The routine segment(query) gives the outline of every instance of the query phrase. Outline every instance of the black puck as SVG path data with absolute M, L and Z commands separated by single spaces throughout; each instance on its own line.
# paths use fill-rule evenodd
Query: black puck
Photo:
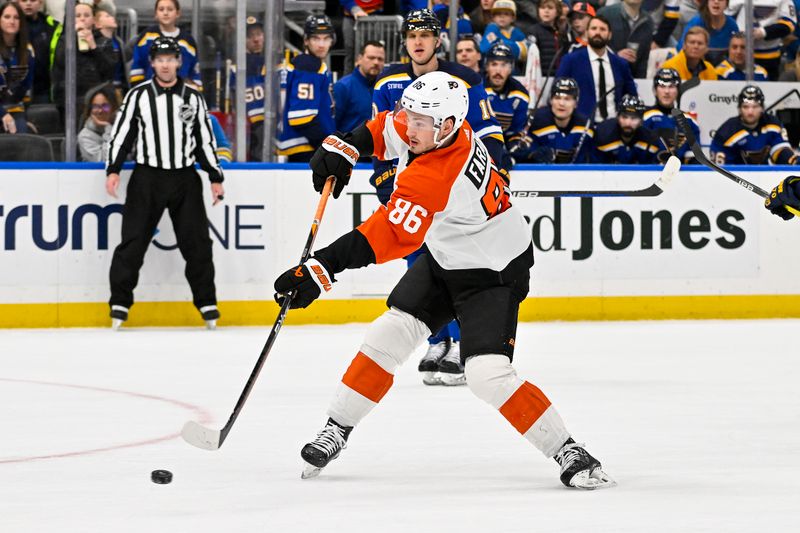
M 151 472 L 151 479 L 153 483 L 160 484 L 169 484 L 172 480 L 173 476 L 171 472 L 167 470 L 155 470 Z

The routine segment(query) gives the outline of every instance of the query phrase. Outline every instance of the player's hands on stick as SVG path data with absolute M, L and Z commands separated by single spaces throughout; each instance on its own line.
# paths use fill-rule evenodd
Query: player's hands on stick
M 321 295 L 323 291 L 329 291 L 335 279 L 330 275 L 327 267 L 317 259 L 313 257 L 303 264 L 293 267 L 282 274 L 275 280 L 274 287 L 276 292 L 275 299 L 278 304 L 283 305 L 285 299 L 290 293 L 294 293 L 289 309 L 304 308 L 308 306 Z
M 336 179 L 332 194 L 337 199 L 344 187 L 348 184 L 352 170 L 360 155 L 358 150 L 353 145 L 346 142 L 335 133 L 325 138 L 320 146 L 310 160 L 310 167 L 312 171 L 314 188 L 317 192 L 321 192 L 328 177 L 333 175 Z
M 770 194 L 765 200 L 765 207 L 772 213 L 786 220 L 792 219 L 795 215 L 787 210 L 787 206 L 800 211 L 800 176 L 789 176 L 776 186 L 772 190 Z

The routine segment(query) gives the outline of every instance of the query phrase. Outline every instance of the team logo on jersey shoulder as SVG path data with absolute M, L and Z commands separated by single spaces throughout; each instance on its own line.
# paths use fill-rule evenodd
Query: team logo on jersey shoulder
M 196 111 L 192 105 L 188 104 L 182 104 L 179 109 L 179 117 L 182 122 L 188 125 L 193 123 L 196 115 Z

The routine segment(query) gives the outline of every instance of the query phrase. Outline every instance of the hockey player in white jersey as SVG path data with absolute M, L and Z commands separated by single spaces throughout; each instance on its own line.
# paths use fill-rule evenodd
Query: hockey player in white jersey
M 469 389 L 479 398 L 490 404 L 529 442 L 560 465 L 560 480 L 568 487 L 591 489 L 615 485 L 596 459 L 574 441 L 549 399 L 535 385 L 518 377 L 512 364 L 519 305 L 528 293 L 533 254 L 530 231 L 520 211 L 510 203 L 510 195 L 486 148 L 465 121 L 468 105 L 468 90 L 462 81 L 444 72 L 432 72 L 419 77 L 404 90 L 397 110 L 384 111 L 349 134 L 329 136 L 310 161 L 315 187 L 320 192 L 328 176 L 335 176 L 334 198 L 341 193 L 359 156 L 367 153 L 385 160 L 399 159 L 394 190 L 390 199 L 358 227 L 317 252 L 306 263 L 292 267 L 274 281 L 278 302 L 293 292 L 292 307 L 306 307 L 331 287 L 340 271 L 398 259 L 426 244 L 426 250 L 397 284 L 387 300 L 389 310 L 371 324 L 328 409 L 328 421 L 315 438 L 303 447 L 301 455 L 306 464 L 302 478 L 315 477 L 329 462 L 340 455 L 354 427 L 377 405 L 392 386 L 395 371 L 430 334 L 456 317 L 462 325 L 461 356 Z

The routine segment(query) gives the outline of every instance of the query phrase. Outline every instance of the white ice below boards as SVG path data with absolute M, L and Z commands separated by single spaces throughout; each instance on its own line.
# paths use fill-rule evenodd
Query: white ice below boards
M 223 448 L 212 454 L 188 445 L 179 437 L 183 423 L 191 419 L 213 428 L 222 427 L 258 355 L 268 328 L 222 328 L 211 334 L 200 329 L 44 330 L 0 330 L 0 425 L 0 530 L 4 533 L 50 532 L 213 532 L 222 531 L 459 532 L 512 531 L 709 532 L 795 531 L 800 518 L 800 466 L 793 458 L 800 449 L 800 362 L 795 342 L 800 320 L 520 324 L 515 366 L 549 393 L 578 442 L 584 442 L 619 484 L 612 490 L 585 493 L 562 487 L 554 460 L 543 458 L 492 409 L 472 396 L 467 388 L 425 387 L 415 367 L 423 348 L 398 373 L 393 390 L 349 437 L 348 447 L 317 479 L 301 481 L 300 449 L 325 422 L 328 402 L 363 336 L 366 325 L 285 327 L 243 412 Z M 175 474 L 171 485 L 153 484 L 149 473 L 162 468 Z

